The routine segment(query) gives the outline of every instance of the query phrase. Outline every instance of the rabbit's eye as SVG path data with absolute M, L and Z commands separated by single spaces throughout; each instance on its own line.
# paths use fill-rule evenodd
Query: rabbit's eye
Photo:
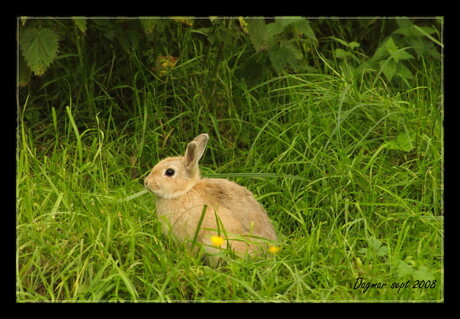
M 171 177 L 175 174 L 175 173 L 174 169 L 169 168 L 165 171 L 165 175 Z

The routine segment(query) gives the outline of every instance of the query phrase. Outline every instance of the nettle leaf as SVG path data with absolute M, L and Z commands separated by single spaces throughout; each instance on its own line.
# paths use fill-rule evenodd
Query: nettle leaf
M 393 38 L 390 37 L 384 44 L 384 46 L 388 53 L 390 53 L 390 55 L 393 55 L 398 49 L 398 48 L 395 43 L 393 39 Z
M 401 19 L 397 19 L 396 22 L 397 23 L 399 27 L 398 29 L 393 32 L 396 34 L 401 34 L 405 36 L 411 36 L 413 33 L 414 25 L 412 21 L 410 19 L 406 18 L 399 18 Z
M 20 34 L 20 43 L 22 54 L 27 64 L 35 75 L 41 76 L 57 56 L 59 38 L 56 32 L 48 28 L 25 28 Z
M 389 56 L 386 48 L 382 45 L 383 46 L 378 47 L 373 56 L 370 60 L 377 61 L 387 58 Z
M 386 60 L 382 60 L 380 63 L 380 68 L 388 80 L 389 81 L 391 81 L 396 72 L 397 67 L 397 63 L 392 59 L 390 58 Z
M 270 61 L 276 72 L 281 73 L 286 65 L 289 64 L 292 68 L 296 69 L 298 65 L 298 60 L 302 59 L 303 56 L 300 50 L 295 47 L 287 41 L 280 42 L 280 44 L 276 43 L 271 46 L 268 51 L 268 54 Z
M 316 46 L 318 45 L 318 41 L 314 32 L 310 25 L 309 21 L 304 19 L 300 20 L 297 20 L 292 24 L 295 29 L 306 37 L 310 42 L 312 44 Z
M 25 86 L 28 82 L 30 78 L 31 74 L 31 72 L 29 68 L 27 66 L 22 55 L 20 55 L 19 58 L 18 76 L 17 83 L 20 86 Z
M 289 25 L 297 21 L 302 20 L 302 17 L 298 16 L 279 16 L 275 17 L 275 22 L 280 25 L 284 28 Z
M 250 20 L 249 19 L 248 24 L 249 38 L 253 46 L 256 51 L 262 51 L 268 47 L 272 39 L 271 33 L 275 30 L 268 29 L 268 32 L 263 18 Z
M 266 26 L 265 24 L 265 31 L 267 38 L 271 38 L 281 33 L 285 30 L 286 26 L 286 24 L 278 21 L 276 22 L 267 24 Z
M 405 51 L 408 48 L 403 48 L 397 50 L 391 54 L 392 58 L 397 62 L 399 62 L 399 60 L 405 60 L 414 58 L 412 55 Z
M 398 66 L 397 75 L 398 75 L 403 78 L 406 79 L 410 80 L 414 78 L 413 74 L 412 73 L 405 65 L 400 63 Z
M 281 73 L 287 62 L 286 54 L 286 50 L 282 46 L 278 44 L 275 44 L 270 47 L 268 54 L 271 63 L 276 72 Z

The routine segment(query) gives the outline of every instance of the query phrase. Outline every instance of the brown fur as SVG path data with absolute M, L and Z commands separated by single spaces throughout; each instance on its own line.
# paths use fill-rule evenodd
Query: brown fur
M 161 161 L 155 166 L 145 180 L 146 187 L 156 195 L 156 210 L 161 220 L 165 222 L 163 228 L 164 233 L 171 233 L 181 242 L 191 242 L 194 238 L 205 204 L 207 208 L 197 238 L 207 252 L 212 253 L 220 250 L 211 244 L 211 236 L 219 235 L 226 240 L 220 248 L 230 248 L 238 254 L 248 254 L 260 253 L 266 246 L 264 239 L 271 241 L 277 241 L 276 234 L 264 209 L 255 199 L 249 190 L 233 182 L 223 179 L 216 179 L 200 178 L 198 161 L 203 154 L 208 138 L 207 134 L 201 134 L 187 146 L 186 156 L 168 158 Z M 166 176 L 164 172 L 169 168 L 175 169 L 174 177 Z

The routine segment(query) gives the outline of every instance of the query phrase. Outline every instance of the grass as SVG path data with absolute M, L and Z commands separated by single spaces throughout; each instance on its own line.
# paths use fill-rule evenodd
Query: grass
M 443 301 L 443 154 L 441 82 L 436 68 L 428 66 L 418 72 L 413 87 L 398 92 L 387 87 L 385 80 L 349 82 L 340 75 L 340 71 L 320 74 L 286 74 L 250 86 L 235 76 L 235 69 L 224 63 L 212 80 L 202 66 L 203 50 L 192 42 L 189 49 L 195 58 L 186 59 L 171 77 L 158 79 L 140 63 L 132 66 L 132 83 L 115 83 L 104 80 L 102 68 L 78 66 L 86 74 L 92 74 L 83 90 L 74 90 L 79 84 L 71 77 L 73 70 L 64 63 L 61 79 L 46 83 L 42 96 L 27 95 L 18 119 L 16 267 L 17 300 L 21 302 L 40 301 L 92 302 L 96 301 L 171 302 L 185 301 L 292 302 Z M 282 250 L 269 258 L 252 260 L 236 259 L 223 268 L 215 269 L 188 255 L 180 245 L 162 235 L 152 195 L 144 191 L 142 180 L 157 161 L 165 157 L 183 153 L 186 143 L 202 131 L 210 134 L 210 142 L 201 163 L 203 176 L 224 177 L 248 187 L 265 207 L 279 234 Z M 66 80 L 71 98 L 66 107 L 56 104 L 66 93 L 54 86 Z M 359 277 L 366 283 L 385 283 L 386 287 L 354 288 Z M 43 109 L 38 101 L 49 101 L 50 116 L 39 116 Z M 395 285 L 409 282 L 408 286 L 398 289 Z M 83 105 L 88 105 L 92 112 L 83 112 Z M 213 86 L 202 87 L 208 79 Z M 121 102 L 132 108 L 128 113 Z

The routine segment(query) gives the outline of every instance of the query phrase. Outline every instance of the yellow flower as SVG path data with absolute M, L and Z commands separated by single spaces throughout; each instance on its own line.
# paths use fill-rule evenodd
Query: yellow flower
M 268 248 L 268 252 L 274 255 L 275 254 L 276 254 L 282 249 L 279 247 L 275 246 L 271 246 Z
M 158 56 L 155 61 L 156 65 L 157 66 L 151 69 L 156 71 L 161 75 L 165 75 L 169 73 L 175 66 L 177 62 L 178 58 L 179 57 L 167 56 Z
M 191 26 L 193 26 L 194 22 L 194 18 L 192 17 L 182 17 L 176 16 L 178 17 L 173 17 L 173 18 L 175 21 L 183 24 L 190 27 Z
M 224 243 L 224 238 L 223 238 L 220 236 L 211 236 L 211 241 L 214 246 L 219 247 Z
M 248 32 L 248 24 L 244 19 L 243 17 L 239 17 L 238 19 L 240 26 L 241 30 L 246 34 L 248 34 L 249 30 Z

